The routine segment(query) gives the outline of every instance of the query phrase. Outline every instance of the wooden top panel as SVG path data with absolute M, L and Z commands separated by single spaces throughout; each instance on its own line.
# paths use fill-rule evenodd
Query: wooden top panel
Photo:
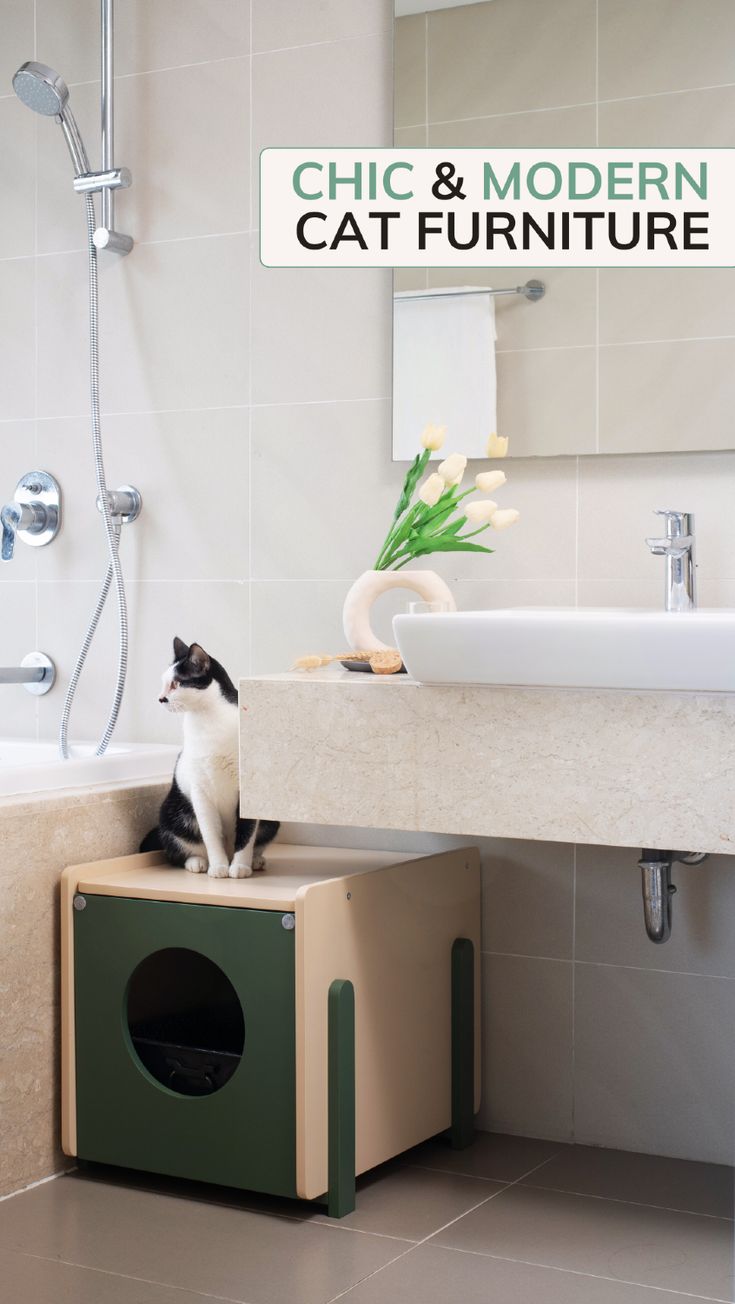
M 161 853 L 148 853 L 99 862 L 75 869 L 76 891 L 93 894 L 269 910 L 294 910 L 299 890 L 323 881 L 368 872 L 417 858 L 403 853 L 275 844 L 267 851 L 267 869 L 247 879 L 216 879 L 167 866 Z

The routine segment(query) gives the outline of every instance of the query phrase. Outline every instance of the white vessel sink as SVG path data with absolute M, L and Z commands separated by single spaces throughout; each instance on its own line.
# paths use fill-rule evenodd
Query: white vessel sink
M 396 615 L 393 624 L 396 641 L 409 673 L 419 682 L 445 684 L 521 685 L 592 688 L 735 691 L 735 610 L 700 610 L 684 613 L 631 609 L 516 608 L 487 611 Z

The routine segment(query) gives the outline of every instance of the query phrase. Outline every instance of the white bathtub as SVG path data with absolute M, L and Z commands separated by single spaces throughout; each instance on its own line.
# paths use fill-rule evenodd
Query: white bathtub
M 56 743 L 0 739 L 0 797 L 79 787 L 103 787 L 128 782 L 133 786 L 138 782 L 165 781 L 171 777 L 179 748 L 161 744 L 113 744 L 103 757 L 95 757 L 93 744 L 73 744 L 73 758 L 67 761 L 60 760 Z

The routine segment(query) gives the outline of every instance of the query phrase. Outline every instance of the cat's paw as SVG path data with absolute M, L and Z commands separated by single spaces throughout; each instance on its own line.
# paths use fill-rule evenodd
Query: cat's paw
M 187 858 L 185 862 L 185 867 L 189 872 L 196 873 L 207 873 L 207 860 L 200 856 L 193 855 Z
M 214 878 L 224 878 L 228 876 L 228 866 L 226 862 L 220 863 L 210 863 L 208 870 L 208 875 Z
M 253 857 L 252 868 L 254 872 L 263 872 L 266 868 L 266 860 L 264 855 L 260 852 L 256 852 Z
M 254 866 L 246 859 L 236 854 L 230 864 L 228 872 L 230 878 L 234 878 L 238 879 L 250 877 Z

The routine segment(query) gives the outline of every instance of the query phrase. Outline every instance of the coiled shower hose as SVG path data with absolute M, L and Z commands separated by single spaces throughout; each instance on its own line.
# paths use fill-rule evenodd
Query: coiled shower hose
M 93 197 L 89 193 L 85 196 L 89 259 L 89 362 L 91 425 L 96 482 L 108 549 L 109 561 L 107 572 L 81 647 L 68 687 L 61 718 L 59 734 L 59 748 L 62 758 L 69 759 L 68 733 L 71 711 L 79 680 L 111 587 L 114 581 L 118 614 L 119 646 L 117 680 L 112 704 L 104 731 L 95 749 L 95 755 L 102 755 L 107 749 L 116 725 L 124 692 L 128 658 L 128 622 L 124 580 L 119 555 L 120 524 L 114 523 L 110 510 L 104 464 L 101 429 L 99 381 L 99 343 L 97 250 L 94 241 L 96 218 Z

